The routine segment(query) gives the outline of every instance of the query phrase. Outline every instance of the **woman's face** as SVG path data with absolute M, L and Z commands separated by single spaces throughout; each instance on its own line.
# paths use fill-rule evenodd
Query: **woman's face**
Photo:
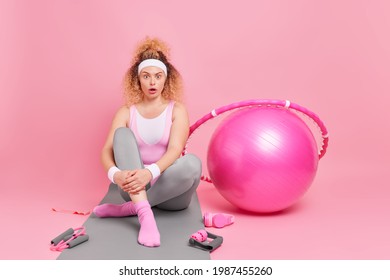
M 141 88 L 144 94 L 147 98 L 154 98 L 160 96 L 162 91 L 163 91 L 166 78 L 165 74 L 162 69 L 159 68 L 154 66 L 149 66 L 142 69 L 139 75 L 139 77 Z

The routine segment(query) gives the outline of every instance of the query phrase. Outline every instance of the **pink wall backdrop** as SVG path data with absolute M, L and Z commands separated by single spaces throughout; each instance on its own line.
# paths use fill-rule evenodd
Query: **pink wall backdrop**
M 203 183 L 198 190 L 203 210 L 235 212 L 238 217 L 236 224 L 218 232 L 226 237 L 224 246 L 212 255 L 215 259 L 248 258 L 390 258 L 389 232 L 390 194 L 387 181 L 390 158 L 389 132 L 390 74 L 390 5 L 388 1 L 348 0 L 311 1 L 307 0 L 287 1 L 244 0 L 240 1 L 98 1 L 0 0 L 0 171 L 1 259 L 54 259 L 57 255 L 47 249 L 50 239 L 68 227 L 80 225 L 86 217 L 52 213 L 51 207 L 70 209 L 88 210 L 98 203 L 107 190 L 108 181 L 99 161 L 99 154 L 114 112 L 122 102 L 121 81 L 136 43 L 147 35 L 160 37 L 171 45 L 173 60 L 185 79 L 186 101 L 193 122 L 214 108 L 240 100 L 260 98 L 288 99 L 312 110 L 322 118 L 330 132 L 329 152 L 321 161 L 314 185 L 295 210 L 283 215 L 262 216 L 242 213 L 224 201 L 210 185 Z M 203 128 L 192 141 L 190 149 L 204 159 L 208 140 L 213 129 L 212 123 Z M 242 237 L 248 223 L 258 227 L 253 236 L 265 240 L 257 245 L 246 244 Z M 27 232 L 37 240 L 28 246 L 20 241 L 25 239 Z

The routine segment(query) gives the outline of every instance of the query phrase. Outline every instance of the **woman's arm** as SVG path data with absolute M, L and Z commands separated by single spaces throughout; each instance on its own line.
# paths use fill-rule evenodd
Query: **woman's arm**
M 188 115 L 187 110 L 183 104 L 176 102 L 173 110 L 172 123 L 169 141 L 168 147 L 166 153 L 156 162 L 161 172 L 168 168 L 173 162 L 179 158 L 185 146 L 189 133 L 189 119 Z
M 119 109 L 116 113 L 114 117 L 108 134 L 104 145 L 101 152 L 101 162 L 106 172 L 112 167 L 116 165 L 115 164 L 113 152 L 113 142 L 114 134 L 117 128 L 122 127 L 126 127 L 129 115 L 129 108 L 125 106 Z

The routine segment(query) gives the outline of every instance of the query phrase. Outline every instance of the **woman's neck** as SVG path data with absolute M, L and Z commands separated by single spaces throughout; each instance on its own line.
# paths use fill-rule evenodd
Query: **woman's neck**
M 146 118 L 153 118 L 161 114 L 165 109 L 169 101 L 161 97 L 162 98 L 158 98 L 151 100 L 145 100 L 145 99 L 135 105 L 139 113 Z
M 142 106 L 146 106 L 149 107 L 149 106 L 153 107 L 157 107 L 168 103 L 168 100 L 167 100 L 161 96 L 160 96 L 156 98 L 145 98 L 138 104 L 142 104 Z

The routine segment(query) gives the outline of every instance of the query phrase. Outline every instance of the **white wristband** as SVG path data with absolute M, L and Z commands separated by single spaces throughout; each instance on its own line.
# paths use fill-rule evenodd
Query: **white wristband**
M 119 171 L 121 171 L 118 167 L 114 166 L 113 166 L 108 170 L 108 174 L 107 174 L 110 181 L 115 184 L 114 178 L 114 174 Z
M 154 179 L 158 177 L 161 173 L 160 169 L 157 164 L 154 163 L 145 167 L 147 169 L 151 172 L 152 176 L 152 179 Z

